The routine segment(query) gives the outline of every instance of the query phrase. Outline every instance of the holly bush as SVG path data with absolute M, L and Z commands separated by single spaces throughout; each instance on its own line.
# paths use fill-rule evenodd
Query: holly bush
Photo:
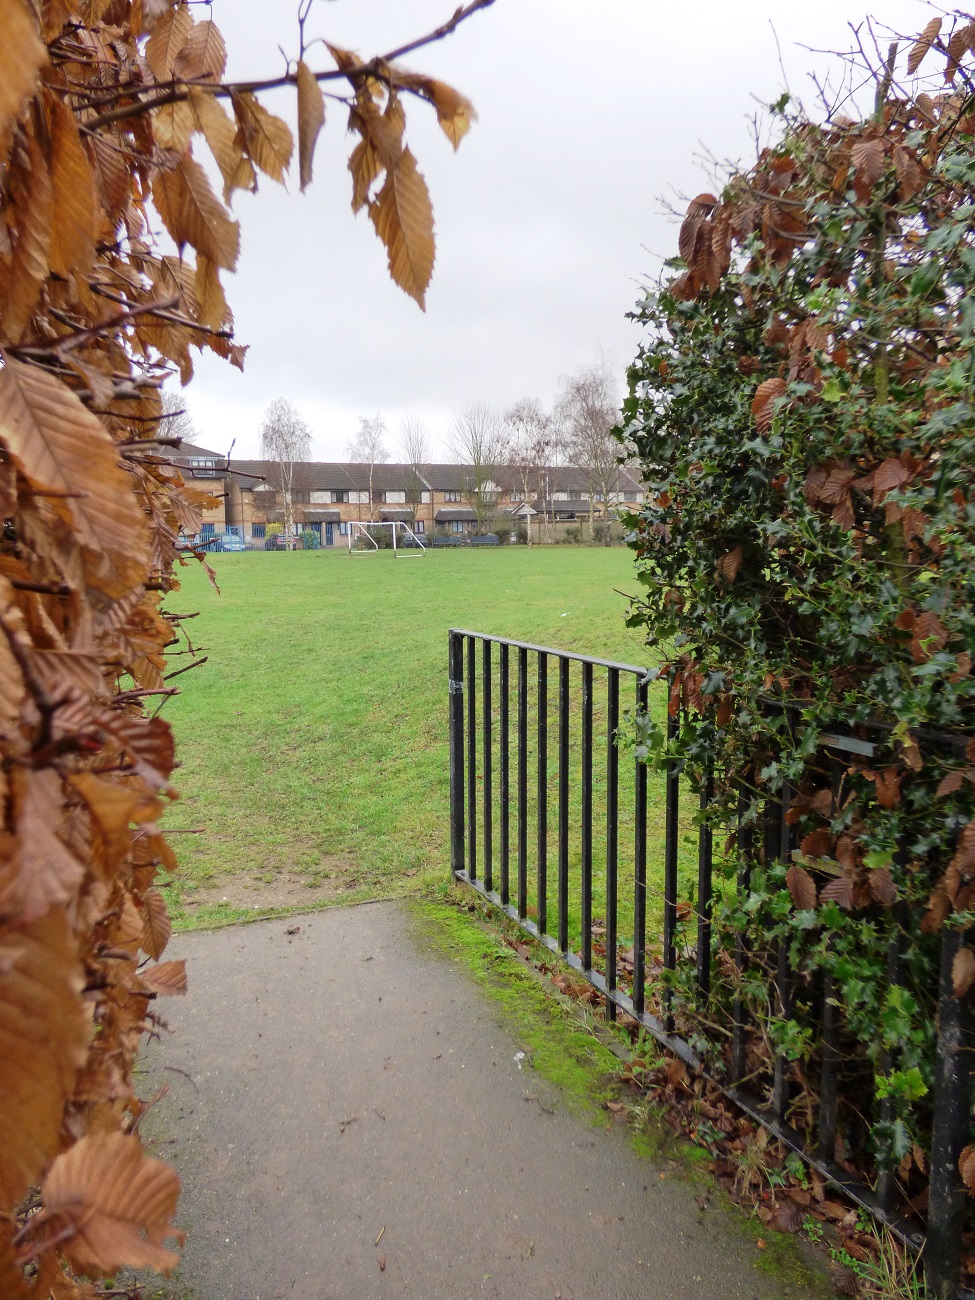
M 853 1164 L 896 1166 L 907 1191 L 922 1178 L 934 1072 L 940 933 L 945 926 L 967 931 L 975 918 L 975 394 L 975 21 L 934 19 L 910 49 L 902 82 L 894 55 L 877 71 L 877 101 L 870 115 L 814 121 L 782 100 L 774 109 L 780 130 L 750 170 L 730 175 L 720 195 L 700 194 L 687 207 L 676 256 L 635 311 L 645 335 L 632 367 L 619 436 L 644 467 L 648 500 L 628 521 L 641 587 L 629 621 L 644 628 L 670 684 L 671 738 L 644 718 L 642 740 L 655 762 L 675 762 L 698 789 L 714 781 L 707 819 L 727 836 L 715 912 L 716 985 L 709 1013 L 715 1042 L 716 1002 L 742 996 L 753 1015 L 748 1070 L 760 1080 L 775 1049 L 793 1061 L 790 1116 L 811 1128 L 817 1101 L 815 1064 L 828 978 L 843 1026 L 843 1104 L 837 1155 Z M 763 808 L 788 801 L 789 851 L 763 852 Z M 954 961 L 954 995 L 966 997 L 975 977 L 975 953 L 965 944 Z M 788 1007 L 773 987 L 777 942 L 786 945 L 794 978 Z M 851 735 L 860 753 L 828 748 L 824 735 Z M 745 961 L 726 960 L 741 932 L 750 935 Z M 919 74 L 938 59 L 938 86 Z

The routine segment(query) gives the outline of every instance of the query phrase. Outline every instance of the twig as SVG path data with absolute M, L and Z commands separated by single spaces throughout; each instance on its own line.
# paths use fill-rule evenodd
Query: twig
M 164 674 L 163 680 L 168 680 L 173 678 L 204 664 L 208 661 L 208 656 L 203 657 L 192 664 L 183 667 L 170 673 Z
M 289 71 L 281 76 L 262 80 L 233 83 L 217 83 L 200 80 L 177 83 L 151 99 L 138 100 L 123 107 L 109 110 L 82 124 L 80 129 L 90 134 L 107 125 L 146 113 L 157 107 L 187 99 L 191 89 L 199 89 L 223 99 L 238 94 L 269 90 L 296 84 L 297 74 Z M 441 40 L 455 31 L 460 24 L 477 12 L 492 5 L 495 0 L 473 0 L 457 9 L 449 20 L 427 35 L 347 71 L 337 69 L 312 73 L 317 82 L 367 78 L 384 79 L 384 66 L 402 56 Z M 139 87 L 126 87 L 130 94 L 139 94 Z M 146 89 L 153 90 L 160 88 L 157 84 Z M 342 96 L 332 96 L 345 102 Z

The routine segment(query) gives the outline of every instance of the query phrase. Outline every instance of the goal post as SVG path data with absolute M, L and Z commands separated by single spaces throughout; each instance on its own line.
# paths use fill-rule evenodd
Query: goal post
M 419 558 L 426 554 L 426 546 L 409 524 L 399 520 L 387 521 L 352 521 L 349 526 L 348 543 L 349 555 L 364 555 L 377 554 L 382 550 L 391 549 L 395 558 Z

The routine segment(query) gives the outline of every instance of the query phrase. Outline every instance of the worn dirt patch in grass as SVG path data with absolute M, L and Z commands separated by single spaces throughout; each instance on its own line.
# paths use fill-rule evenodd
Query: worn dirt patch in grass
M 182 891 L 180 902 L 182 910 L 189 919 L 202 909 L 224 904 L 229 908 L 240 908 L 262 912 L 283 909 L 304 909 L 337 898 L 356 889 L 359 883 L 354 864 L 347 859 L 334 858 L 321 861 L 314 870 L 257 870 L 237 874 L 221 873 L 206 883 Z

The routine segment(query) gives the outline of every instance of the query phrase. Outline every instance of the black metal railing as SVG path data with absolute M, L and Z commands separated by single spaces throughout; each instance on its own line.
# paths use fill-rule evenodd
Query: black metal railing
M 648 710 L 649 678 L 641 667 L 454 628 L 449 634 L 451 865 L 454 878 L 472 886 L 600 991 L 610 1020 L 622 1010 L 690 1066 L 703 1072 L 743 1109 L 916 1250 L 925 1245 L 925 1233 L 898 1212 L 893 1175 L 878 1171 L 875 1187 L 857 1180 L 836 1158 L 838 1119 L 850 1052 L 830 976 L 800 987 L 806 1003 L 813 1003 L 820 1102 L 812 1141 L 790 1122 L 790 1104 L 798 1090 L 794 1064 L 785 1048 L 777 1048 L 767 1073 L 749 1069 L 749 1047 L 757 1031 L 726 961 L 742 973 L 763 937 L 740 932 L 728 953 L 713 953 L 714 846 L 707 812 L 714 793 L 710 778 L 694 800 L 673 764 L 661 778 L 619 744 L 623 715 Z M 930 1294 L 940 1300 L 956 1300 L 959 1288 L 966 1195 L 958 1170 L 959 1153 L 970 1140 L 975 1029 L 969 999 L 954 997 L 951 968 L 965 934 L 944 931 L 937 1002 L 938 1073 L 931 1112 L 925 1270 Z M 789 863 L 794 847 L 788 787 L 774 798 L 743 790 L 739 806 L 737 891 L 748 896 L 752 863 Z M 799 987 L 784 939 L 762 952 L 777 1013 L 788 1016 Z M 822 762 L 833 778 L 835 796 L 848 761 L 872 757 L 876 745 L 859 735 L 820 735 Z M 729 1008 L 727 1033 L 709 1036 L 674 991 L 684 973 L 692 984 L 697 1008 L 713 1017 L 712 981 Z M 888 985 L 900 981 L 900 929 L 892 912 L 887 967 Z M 648 818 L 664 821 L 661 859 L 648 876 Z M 891 1102 L 884 1101 L 876 1118 L 892 1120 Z M 668 734 L 677 735 L 678 719 L 667 715 Z M 885 1065 L 896 1069 L 896 1051 L 890 1050 Z

